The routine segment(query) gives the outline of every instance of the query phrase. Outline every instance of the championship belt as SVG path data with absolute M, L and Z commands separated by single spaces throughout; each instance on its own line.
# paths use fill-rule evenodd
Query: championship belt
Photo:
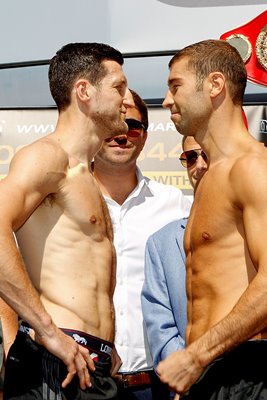
M 247 72 L 247 79 L 255 83 L 267 86 L 267 11 L 265 11 L 246 24 L 225 33 L 221 35 L 220 39 L 226 41 L 238 50 L 245 64 Z

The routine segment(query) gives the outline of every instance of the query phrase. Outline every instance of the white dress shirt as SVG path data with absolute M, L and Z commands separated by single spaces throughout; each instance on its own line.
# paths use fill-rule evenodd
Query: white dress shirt
M 138 184 L 122 205 L 105 196 L 113 224 L 114 234 L 114 243 L 117 255 L 117 279 L 114 297 L 114 301 L 116 317 L 116 327 L 115 344 L 117 351 L 123 362 L 120 372 L 133 372 L 154 368 L 144 331 L 144 325 L 141 306 L 141 292 L 144 280 L 144 258 L 146 241 L 150 235 L 168 223 L 175 220 L 188 216 L 192 202 L 183 195 L 182 191 L 170 185 L 161 184 L 142 175 L 141 171 L 137 168 Z

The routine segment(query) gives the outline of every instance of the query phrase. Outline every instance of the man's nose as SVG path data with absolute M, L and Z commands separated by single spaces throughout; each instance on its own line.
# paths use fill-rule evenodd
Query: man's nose
M 130 88 L 127 88 L 125 94 L 123 101 L 124 106 L 127 108 L 131 108 L 135 107 L 134 99 L 133 98 L 132 94 L 129 89 Z
M 165 96 L 165 98 L 162 104 L 163 108 L 169 108 L 174 104 L 173 97 L 170 91 L 171 90 L 168 90 Z
M 207 163 L 203 158 L 201 155 L 199 155 L 196 162 L 196 168 L 197 170 L 203 172 L 201 171 L 206 171 L 207 169 Z

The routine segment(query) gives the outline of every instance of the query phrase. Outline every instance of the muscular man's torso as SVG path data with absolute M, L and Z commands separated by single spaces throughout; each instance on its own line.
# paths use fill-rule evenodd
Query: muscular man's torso
M 66 170 L 57 192 L 47 197 L 24 224 L 16 233 L 18 244 L 26 266 L 33 283 L 39 292 L 43 303 L 48 312 L 59 327 L 79 330 L 112 342 L 114 338 L 114 312 L 112 299 L 115 283 L 115 254 L 112 239 L 112 228 L 107 208 L 95 180 L 85 164 L 77 163 L 73 167 Z
M 186 334 L 187 344 L 191 343 L 226 316 L 230 312 L 257 272 L 250 257 L 246 243 L 243 222 L 242 210 L 239 205 L 231 188 L 230 180 L 231 162 L 221 162 L 211 168 L 203 177 L 196 191 L 195 197 L 185 235 L 185 248 L 187 259 L 188 326 Z M 267 333 L 263 332 L 256 338 L 267 338 Z

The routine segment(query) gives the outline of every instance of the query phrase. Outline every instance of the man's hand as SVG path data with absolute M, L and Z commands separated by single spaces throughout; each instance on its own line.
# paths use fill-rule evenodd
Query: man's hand
M 89 354 L 89 351 L 85 348 L 79 345 L 70 337 L 65 334 L 59 329 L 55 326 L 54 335 L 45 335 L 39 336 L 35 332 L 35 340 L 53 354 L 63 361 L 67 368 L 68 372 L 67 376 L 62 383 L 63 388 L 67 386 L 71 381 L 76 373 L 78 374 L 81 389 L 85 390 L 86 388 L 91 386 L 90 378 L 88 370 L 94 371 L 95 369 L 94 363 Z
M 193 353 L 187 349 L 185 350 L 177 351 L 168 356 L 165 360 L 160 362 L 157 368 L 158 373 L 162 382 L 167 383 L 170 387 L 172 389 L 179 394 L 186 392 L 190 388 L 193 383 L 195 383 L 202 373 L 204 369 L 201 367 Z
M 111 375 L 113 377 L 117 374 L 122 364 L 122 361 L 116 350 L 115 346 L 114 346 L 111 357 L 112 360 Z

